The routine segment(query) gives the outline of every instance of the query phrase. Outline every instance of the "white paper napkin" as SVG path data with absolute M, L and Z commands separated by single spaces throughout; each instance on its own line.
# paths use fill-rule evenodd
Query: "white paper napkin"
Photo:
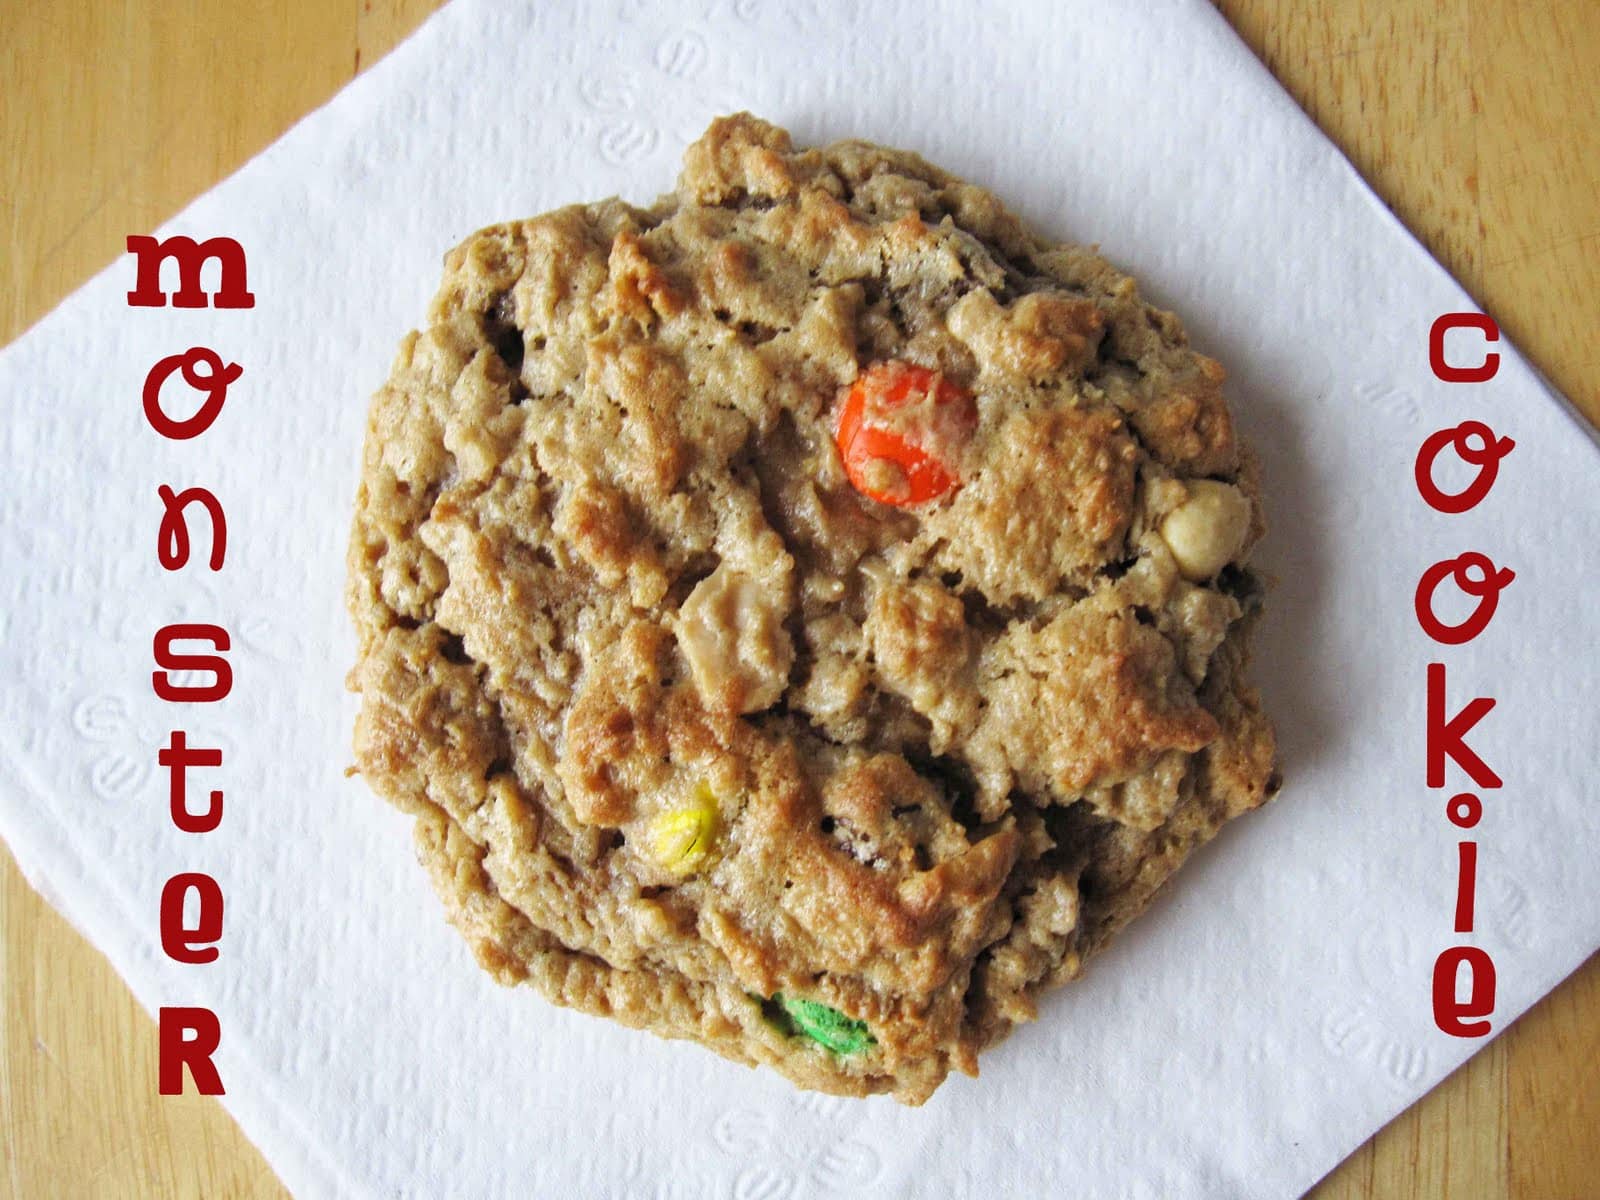
M 240 239 L 258 306 L 246 311 L 127 308 L 133 260 L 117 261 L 0 357 L 4 441 L 0 828 L 31 879 L 107 954 L 146 1006 L 206 1004 L 220 1015 L 226 1103 L 292 1190 L 307 1196 L 903 1196 L 1284 1197 L 1296 1195 L 1478 1047 L 1433 1028 L 1429 984 L 1434 955 L 1452 943 L 1457 833 L 1424 777 L 1425 663 L 1446 661 L 1452 710 L 1476 694 L 1499 701 L 1471 741 L 1507 782 L 1484 797 L 1477 935 L 1499 966 L 1497 1031 L 1562 978 L 1600 942 L 1596 746 L 1595 446 L 1507 343 L 1497 379 L 1474 387 L 1434 382 L 1424 348 L 1434 315 L 1472 306 L 1205 4 L 1191 0 L 1136 5 L 715 2 L 507 7 L 462 0 L 162 232 Z M 436 286 L 442 252 L 478 226 L 616 192 L 641 202 L 672 186 L 682 148 L 714 114 L 745 107 L 789 126 L 802 142 L 854 135 L 909 148 L 994 189 L 1049 234 L 1099 242 L 1232 371 L 1231 401 L 1263 459 L 1271 532 L 1260 559 L 1278 577 L 1255 668 L 1280 729 L 1287 788 L 1199 855 L 1148 915 L 984 1063 L 981 1080 L 952 1079 L 923 1110 L 802 1095 L 780 1079 L 496 987 L 475 967 L 414 862 L 406 822 L 343 773 L 354 706 L 340 687 L 354 648 L 343 611 L 343 554 L 366 401 Z M 1489 500 L 1459 518 L 1430 513 L 1412 490 L 1410 462 L 1423 435 L 1470 416 L 1517 440 Z M 1471 548 L 1518 572 L 1489 630 L 1469 646 L 1438 651 L 1417 629 L 1410 596 L 1424 567 Z M 194 442 L 164 442 L 143 423 L 139 389 L 155 360 L 199 343 L 245 367 L 217 424 Z M 234 694 L 213 706 L 170 706 L 151 694 L 151 635 L 167 620 L 218 621 L 234 635 Z M 165 573 L 156 560 L 157 485 L 212 487 L 227 508 L 227 567 Z M 179 967 L 159 949 L 158 896 L 168 876 L 208 870 L 227 897 L 220 961 Z M 199 837 L 174 830 L 156 752 L 173 728 L 227 754 L 207 783 L 227 793 L 221 829 Z

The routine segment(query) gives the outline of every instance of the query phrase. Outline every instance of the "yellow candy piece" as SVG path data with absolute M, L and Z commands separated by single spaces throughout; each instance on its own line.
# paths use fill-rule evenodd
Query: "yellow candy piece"
M 649 841 L 652 855 L 659 865 L 676 873 L 685 874 L 693 871 L 704 861 L 717 835 L 718 811 L 707 792 L 705 802 L 663 812 L 652 819 L 649 826 Z

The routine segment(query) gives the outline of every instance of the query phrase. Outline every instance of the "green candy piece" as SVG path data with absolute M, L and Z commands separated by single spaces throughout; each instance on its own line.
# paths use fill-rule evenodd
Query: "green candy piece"
M 864 1021 L 850 1018 L 832 1007 L 810 1000 L 786 997 L 780 993 L 773 996 L 774 1002 L 781 1007 L 796 1031 L 814 1040 L 832 1052 L 842 1055 L 853 1055 L 864 1051 L 877 1044 Z

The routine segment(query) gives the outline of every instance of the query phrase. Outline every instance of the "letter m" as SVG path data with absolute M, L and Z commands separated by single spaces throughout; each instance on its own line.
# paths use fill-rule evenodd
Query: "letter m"
M 169 257 L 177 261 L 179 288 L 172 295 L 172 306 L 186 308 L 203 308 L 207 306 L 207 297 L 201 286 L 201 270 L 205 260 L 216 259 L 220 267 L 220 283 L 214 295 L 214 308 L 253 308 L 256 300 L 247 287 L 245 252 L 237 241 L 227 237 L 214 237 L 199 243 L 186 236 L 178 235 L 160 241 L 148 235 L 127 235 L 126 249 L 137 257 L 136 289 L 126 294 L 129 306 L 163 307 L 167 298 L 161 287 L 160 272 L 162 263 Z

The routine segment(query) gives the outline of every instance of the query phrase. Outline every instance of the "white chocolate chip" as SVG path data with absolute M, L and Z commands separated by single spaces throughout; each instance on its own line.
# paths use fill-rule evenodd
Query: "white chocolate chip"
M 1237 487 L 1210 480 L 1199 480 L 1188 484 L 1188 498 L 1162 520 L 1159 532 L 1170 549 L 1182 575 L 1190 581 L 1198 582 L 1212 577 L 1240 553 L 1248 536 L 1251 518 L 1251 503 Z
M 783 693 L 794 658 L 792 645 L 783 624 L 787 606 L 785 597 L 764 586 L 761 580 L 724 564 L 696 586 L 680 608 L 675 630 L 697 689 L 709 709 L 746 713 L 771 706 Z

